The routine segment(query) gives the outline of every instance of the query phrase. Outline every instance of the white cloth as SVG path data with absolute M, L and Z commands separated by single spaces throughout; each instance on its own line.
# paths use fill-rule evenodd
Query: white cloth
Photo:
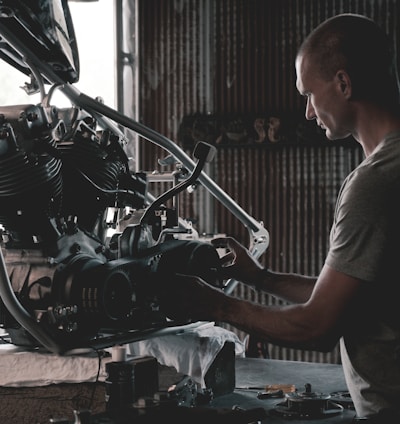
M 97 376 L 99 364 L 99 358 L 94 354 L 87 354 L 68 356 L 61 356 L 50 353 L 44 353 L 36 351 L 28 351 L 12 345 L 0 344 L 0 386 L 7 387 L 29 387 L 44 386 L 52 384 L 63 383 L 95 382 Z M 112 358 L 102 358 L 100 368 L 99 381 L 104 381 L 106 377 L 105 363 Z
M 192 377 L 203 389 L 205 385 L 204 378 L 209 368 L 224 345 L 228 341 L 235 343 L 235 355 L 239 357 L 244 357 L 245 353 L 245 348 L 244 344 L 235 333 L 217 326 L 212 322 L 205 322 L 190 330 L 187 330 L 179 334 L 166 335 L 128 344 L 128 351 L 131 355 L 138 356 L 152 356 L 156 358 L 160 364 L 174 367 L 178 372 Z

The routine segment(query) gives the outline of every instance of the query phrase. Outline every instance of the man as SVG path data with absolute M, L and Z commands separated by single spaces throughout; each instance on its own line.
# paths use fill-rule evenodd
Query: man
M 240 329 L 279 345 L 296 348 L 329 351 L 340 341 L 343 369 L 358 418 L 383 423 L 400 422 L 400 310 L 397 292 L 400 281 L 398 266 L 400 262 L 400 128 L 399 95 L 396 66 L 386 36 L 373 21 L 360 15 L 344 14 L 329 19 L 317 27 L 303 42 L 296 57 L 297 89 L 306 99 L 306 119 L 315 119 L 318 125 L 325 130 L 328 139 L 333 140 L 353 136 L 363 147 L 365 159 L 345 180 L 338 197 L 330 239 L 330 247 L 324 266 L 317 278 L 291 274 L 276 273 L 262 267 L 241 244 L 229 237 L 212 241 L 217 246 L 226 246 L 232 251 L 223 259 L 223 278 L 233 278 L 289 302 L 283 306 L 261 305 L 233 297 L 195 277 L 177 276 L 175 293 L 166 294 L 165 305 L 171 316 L 230 323 Z

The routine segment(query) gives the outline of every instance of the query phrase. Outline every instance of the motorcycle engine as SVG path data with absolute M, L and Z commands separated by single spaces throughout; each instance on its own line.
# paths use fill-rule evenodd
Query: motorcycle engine
M 160 308 L 158 292 L 159 284 L 166 286 L 176 272 L 197 275 L 218 286 L 219 255 L 211 244 L 194 239 L 180 238 L 181 229 L 176 224 L 176 212 L 163 206 L 147 209 L 146 220 L 142 220 L 146 206 L 147 182 L 145 173 L 131 173 L 121 137 L 108 128 L 100 130 L 94 117 L 75 107 L 61 109 L 51 106 L 29 104 L 0 107 L 0 236 L 8 275 L 15 295 L 22 306 L 49 335 L 67 347 L 88 346 L 101 335 L 119 334 L 134 331 L 139 332 L 180 324 L 172 322 Z M 30 332 L 20 325 L 4 304 L 0 300 L 0 325 L 8 332 L 13 344 L 25 346 L 41 345 Z

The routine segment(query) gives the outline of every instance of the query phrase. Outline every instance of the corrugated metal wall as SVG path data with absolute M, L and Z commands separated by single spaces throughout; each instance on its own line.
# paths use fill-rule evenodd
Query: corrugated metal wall
M 321 21 L 338 13 L 349 12 L 365 14 L 373 18 L 391 34 L 397 48 L 400 28 L 397 24 L 400 4 L 394 0 L 308 0 L 136 0 L 138 29 L 137 71 L 139 75 L 138 117 L 141 122 L 180 144 L 180 130 L 185 117 L 198 113 L 210 117 L 223 115 L 238 116 L 267 117 L 271 115 L 298 119 L 304 112 L 304 105 L 295 88 L 294 60 L 297 48 L 304 37 Z M 346 175 L 362 158 L 362 151 L 353 143 L 314 143 L 298 138 L 294 130 L 287 143 L 265 144 L 252 143 L 219 145 L 216 157 L 208 170 L 220 186 L 254 217 L 264 223 L 271 235 L 271 245 L 263 259 L 273 270 L 317 274 L 321 268 L 326 253 L 334 203 L 339 186 Z M 217 205 L 213 205 L 201 186 L 192 196 L 184 195 L 180 215 L 198 222 L 200 231 L 229 233 L 246 243 L 248 233 L 237 220 Z M 329 362 L 339 362 L 337 350 L 325 355 L 270 346 L 270 356 L 275 358 Z M 167 154 L 159 148 L 147 142 L 139 141 L 139 168 L 145 170 L 160 169 L 157 160 Z M 265 303 L 272 303 L 274 300 L 239 285 L 234 294 Z M 205 227 L 207 213 L 212 213 L 213 228 Z

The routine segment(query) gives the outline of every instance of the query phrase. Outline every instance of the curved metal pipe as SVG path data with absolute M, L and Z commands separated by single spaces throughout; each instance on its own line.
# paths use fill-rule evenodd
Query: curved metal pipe
M 2 250 L 0 247 L 0 296 L 5 306 L 18 323 L 37 339 L 37 341 L 49 350 L 55 353 L 60 354 L 65 351 L 66 348 L 55 342 L 55 340 L 40 327 L 32 317 L 22 306 L 16 297 L 12 288 L 12 286 L 6 271 L 6 266 Z

